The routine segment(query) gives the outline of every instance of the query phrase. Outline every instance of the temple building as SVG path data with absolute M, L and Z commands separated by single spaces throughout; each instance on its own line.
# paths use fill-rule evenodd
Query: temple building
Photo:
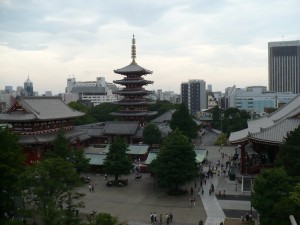
M 148 111 L 146 108 L 147 105 L 155 103 L 151 100 L 145 97 L 153 92 L 148 91 L 143 88 L 144 85 L 153 84 L 153 81 L 145 80 L 142 76 L 154 73 L 140 66 L 136 62 L 136 52 L 135 39 L 133 35 L 132 41 L 132 45 L 131 52 L 132 62 L 128 65 L 122 68 L 114 70 L 115 73 L 126 76 L 121 80 L 116 80 L 112 81 L 116 84 L 119 84 L 125 86 L 122 90 L 115 91 L 112 93 L 123 96 L 123 97 L 120 101 L 113 103 L 121 106 L 123 108 L 118 112 L 114 112 L 110 114 L 112 115 L 120 117 L 125 121 L 138 121 L 141 126 L 145 125 L 144 124 L 144 118 L 148 116 L 153 116 L 158 112 Z
M 89 137 L 84 130 L 75 130 L 72 124 L 71 120 L 78 117 L 84 116 L 85 114 L 70 108 L 64 104 L 60 98 L 56 97 L 24 97 L 18 96 L 14 104 L 4 112 L 0 114 L 0 123 L 4 123 L 9 124 L 13 132 L 20 136 L 18 141 L 21 146 L 23 151 L 26 156 L 26 163 L 31 164 L 43 158 L 44 152 L 51 150 L 55 139 L 59 129 L 64 129 L 66 137 L 70 140 L 72 144 L 78 147 L 83 145 L 85 140 L 87 140 Z
M 261 169 L 268 167 L 272 167 L 279 151 L 280 145 L 284 143 L 284 140 L 287 136 L 288 132 L 295 130 L 300 124 L 300 93 L 294 99 L 271 114 L 257 119 L 248 121 L 248 128 L 243 130 L 231 133 L 228 141 L 232 144 L 237 145 L 240 150 L 240 168 L 242 173 L 247 174 L 259 173 Z

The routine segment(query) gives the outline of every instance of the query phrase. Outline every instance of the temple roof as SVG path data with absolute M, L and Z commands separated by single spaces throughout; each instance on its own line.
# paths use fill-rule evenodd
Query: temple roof
M 267 116 L 259 118 L 260 119 L 250 120 L 247 122 L 249 127 L 245 129 L 240 131 L 230 133 L 229 142 L 233 143 L 237 143 L 241 141 L 247 140 L 248 138 L 249 133 L 256 133 L 260 132 L 260 131 L 273 126 L 278 123 L 285 120 L 285 119 L 292 118 L 300 114 L 300 94 L 298 94 L 295 98 L 288 103 L 281 107 L 271 114 Z
M 84 113 L 75 110 L 67 106 L 60 98 L 56 97 L 22 97 L 18 96 L 15 103 L 7 110 L 3 113 L 0 113 L 0 122 L 13 122 L 30 121 L 37 120 L 44 121 L 62 119 L 70 119 L 82 116 L 84 116 Z
M 177 110 L 174 109 L 172 109 L 159 116 L 151 121 L 151 123 L 155 123 L 155 124 L 159 123 L 163 123 L 170 122 L 175 111 Z
M 140 66 L 135 62 L 133 62 L 128 65 L 122 68 L 114 70 L 115 73 L 124 75 L 137 74 L 141 75 L 152 74 L 153 72 L 144 68 Z
M 151 81 L 143 79 L 123 79 L 121 80 L 114 80 L 113 82 L 117 84 L 124 84 L 122 85 L 129 84 L 153 84 L 153 81 Z
M 133 74 L 141 75 L 152 74 L 153 72 L 144 68 L 140 66 L 136 63 L 136 47 L 135 43 L 136 43 L 134 35 L 133 36 L 132 41 L 131 54 L 132 62 L 128 65 L 122 68 L 113 71 L 118 74 L 128 75 Z
M 36 144 L 49 143 L 54 141 L 57 135 L 57 132 L 52 132 L 52 133 L 33 135 L 20 135 L 18 141 L 19 144 Z M 85 131 L 79 130 L 66 130 L 65 133 L 66 138 L 70 139 L 72 143 L 73 142 L 78 138 L 81 141 L 86 140 L 89 138 L 90 138 Z
M 110 113 L 110 115 L 117 116 L 127 116 L 132 117 L 132 116 L 134 117 L 139 116 L 137 117 L 142 116 L 152 116 L 157 114 L 157 111 L 128 111 L 124 112 L 120 111 L 122 112 L 114 112 Z
M 279 144 L 283 143 L 285 138 L 286 138 L 288 132 L 292 131 L 297 128 L 300 124 L 300 118 L 293 118 L 289 119 L 286 119 L 277 123 L 274 125 L 261 131 L 257 133 L 250 133 L 249 136 L 250 140 L 265 142 L 270 143 Z
M 133 90 L 127 89 L 129 90 L 124 89 L 117 91 L 113 91 L 114 94 L 126 95 L 130 94 L 130 95 L 134 94 L 138 94 L 142 95 L 140 94 L 146 95 L 151 94 L 154 92 L 152 91 L 148 91 L 144 89 L 137 90 Z
M 104 134 L 117 135 L 134 135 L 136 132 L 139 126 L 139 122 L 137 121 L 108 121 L 105 126 L 104 129 Z

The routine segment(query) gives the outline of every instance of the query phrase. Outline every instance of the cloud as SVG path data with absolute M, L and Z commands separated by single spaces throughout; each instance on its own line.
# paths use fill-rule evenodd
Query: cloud
M 131 0 L 117 1 L 91 0 L 87 1 L 77 0 L 54 0 L 50 1 L 42 0 L 0 0 L 0 58 L 0 84 L 22 85 L 29 72 L 35 88 L 42 90 L 48 90 L 53 88 L 53 92 L 63 92 L 66 85 L 66 79 L 70 74 L 74 74 L 78 80 L 95 80 L 98 75 L 105 75 L 107 81 L 121 78 L 112 71 L 130 63 L 131 40 L 133 32 L 136 36 L 137 48 L 137 62 L 142 66 L 154 71 L 153 75 L 145 78 L 154 80 L 153 88 L 168 89 L 179 92 L 180 83 L 192 79 L 203 79 L 221 91 L 228 86 L 232 86 L 235 80 L 237 86 L 243 86 L 254 82 L 258 85 L 267 85 L 267 42 L 281 40 L 283 35 L 285 40 L 299 39 L 299 30 L 297 24 L 300 19 L 300 0 L 274 0 L 271 5 L 268 0 L 256 0 L 252 1 L 232 0 L 213 1 L 205 0 Z M 152 89 L 151 84 L 147 88 Z

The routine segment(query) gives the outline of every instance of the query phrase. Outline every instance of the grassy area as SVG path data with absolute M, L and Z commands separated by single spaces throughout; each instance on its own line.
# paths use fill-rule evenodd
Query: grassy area
M 247 222 L 242 222 L 241 219 L 227 218 L 225 218 L 224 225 L 245 225 L 243 224 L 247 225 L 245 224 L 250 225 L 255 225 L 255 221 Z

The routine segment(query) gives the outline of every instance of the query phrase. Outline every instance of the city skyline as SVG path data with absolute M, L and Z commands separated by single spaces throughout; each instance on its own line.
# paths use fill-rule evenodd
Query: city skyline
M 0 0 L 1 23 L 0 30 L 0 90 L 9 85 L 15 88 L 23 85 L 28 76 L 33 83 L 33 89 L 41 94 L 49 90 L 56 94 L 64 92 L 67 83 L 67 79 L 74 76 L 77 81 L 95 80 L 96 77 L 104 76 L 109 83 L 120 77 L 112 71 L 125 66 L 131 62 L 131 37 L 135 33 L 137 50 L 137 63 L 141 66 L 154 72 L 144 78 L 155 81 L 153 85 L 148 85 L 146 89 L 160 89 L 180 93 L 180 84 L 190 79 L 201 79 L 212 85 L 214 91 L 223 91 L 227 87 L 235 85 L 242 87 L 256 85 L 268 86 L 268 42 L 286 40 L 299 40 L 300 34 L 295 22 L 300 20 L 300 1 L 294 0 L 265 2 L 257 0 L 253 1 L 221 1 L 214 3 L 207 1 L 137 1 L 106 2 L 93 0 L 86 3 L 78 0 L 74 1 L 24 1 Z

